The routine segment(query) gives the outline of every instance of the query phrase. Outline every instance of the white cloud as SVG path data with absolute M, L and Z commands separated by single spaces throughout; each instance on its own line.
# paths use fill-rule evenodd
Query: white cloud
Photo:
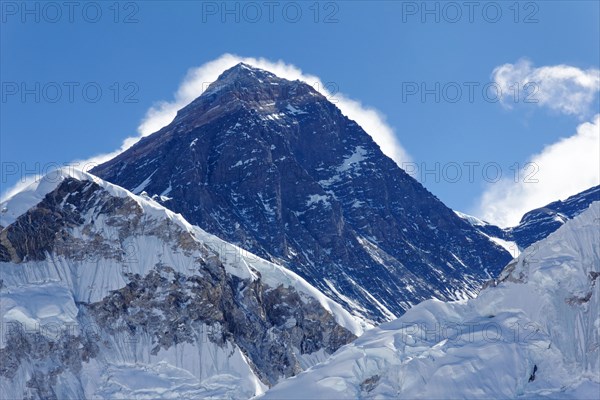
M 384 117 L 377 110 L 364 106 L 360 102 L 351 99 L 340 93 L 331 93 L 326 89 L 333 85 L 324 85 L 318 77 L 304 73 L 294 65 L 279 61 L 274 62 L 263 58 L 242 57 L 230 54 L 225 54 L 196 68 L 190 69 L 177 90 L 174 94 L 174 99 L 170 101 L 161 101 L 149 109 L 138 127 L 138 135 L 126 138 L 120 148 L 110 153 L 100 154 L 85 160 L 77 160 L 70 164 L 77 166 L 86 171 L 101 163 L 108 161 L 129 148 L 142 138 L 151 134 L 170 123 L 176 115 L 177 111 L 185 106 L 203 93 L 211 82 L 215 81 L 221 73 L 241 62 L 269 71 L 280 77 L 290 80 L 301 80 L 311 85 L 322 94 L 334 102 L 343 114 L 357 122 L 374 140 L 385 154 L 391 158 L 399 165 L 403 162 L 411 161 L 410 157 L 397 140 L 393 130 L 386 122 Z M 13 195 L 26 186 L 25 182 L 21 183 L 2 194 L 1 199 L 6 199 Z M 35 176 L 26 179 L 28 183 L 33 182 L 41 177 Z
M 594 102 L 600 87 L 600 72 L 597 68 L 584 70 L 568 65 L 545 66 L 534 68 L 531 62 L 523 59 L 514 64 L 508 63 L 495 68 L 491 77 L 501 90 L 501 99 L 503 104 L 510 107 L 517 102 L 522 103 L 533 103 L 566 114 L 582 117 L 589 117 Z
M 505 179 L 490 185 L 480 198 L 475 214 L 487 221 L 504 227 L 517 225 L 525 212 L 545 205 L 556 200 L 563 199 L 596 185 L 600 184 L 600 113 L 590 122 L 583 123 L 577 127 L 577 132 L 572 136 L 560 140 L 546 147 L 538 154 L 532 156 L 529 161 L 537 166 L 537 172 L 526 181 L 525 177 L 534 171 L 533 167 L 528 168 L 520 174 L 520 179 L 516 182 L 512 179 Z

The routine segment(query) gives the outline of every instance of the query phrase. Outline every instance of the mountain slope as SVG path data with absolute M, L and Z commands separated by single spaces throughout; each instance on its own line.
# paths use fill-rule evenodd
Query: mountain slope
M 341 307 L 292 272 L 254 256 L 203 231 L 148 198 L 140 197 L 90 175 L 78 172 L 61 171 L 47 176 L 0 206 L 0 312 L 3 331 L 0 346 L 0 397 L 5 398 L 159 398 L 247 398 L 259 393 L 282 378 L 291 376 L 321 360 L 362 332 L 362 326 Z
M 509 254 L 456 215 L 387 157 L 367 133 L 308 84 L 279 78 L 269 72 L 240 64 L 223 73 L 202 95 L 180 111 L 172 123 L 91 172 L 102 178 L 138 193 L 145 191 L 166 206 L 207 231 L 256 254 L 291 269 L 356 315 L 371 321 L 385 321 L 403 313 L 414 304 L 433 297 L 446 300 L 472 297 L 484 282 L 497 274 L 511 258 Z
M 600 202 L 594 202 L 588 210 L 566 223 L 547 238 L 539 242 L 534 259 L 528 250 L 505 268 L 496 286 L 484 289 L 477 298 L 464 302 L 444 303 L 432 300 L 417 305 L 400 318 L 369 331 L 352 343 L 342 348 L 326 361 L 303 373 L 279 384 L 266 393 L 263 399 L 297 398 L 299 392 L 306 399 L 333 398 L 339 399 L 376 398 L 446 399 L 451 398 L 541 398 L 596 399 L 600 390 L 600 242 Z

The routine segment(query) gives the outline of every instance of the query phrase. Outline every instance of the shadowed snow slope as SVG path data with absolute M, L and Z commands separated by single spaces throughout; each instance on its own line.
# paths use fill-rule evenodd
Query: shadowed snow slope
M 507 266 L 494 286 L 484 289 L 477 298 L 463 302 L 426 301 L 414 307 L 399 319 L 369 331 L 352 343 L 343 347 L 326 361 L 295 377 L 282 382 L 267 392 L 262 399 L 386 398 L 437 399 L 460 398 L 476 399 L 487 398 L 598 398 L 600 391 L 599 331 L 600 327 L 599 293 L 600 263 L 600 202 L 594 202 L 589 208 L 533 247 L 527 249 Z

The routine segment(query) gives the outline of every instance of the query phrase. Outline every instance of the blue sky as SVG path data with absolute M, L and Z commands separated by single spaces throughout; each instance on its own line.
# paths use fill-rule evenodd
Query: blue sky
M 175 2 L 145 1 L 131 2 L 78 2 L 71 11 L 61 3 L 3 2 L 0 44 L 2 93 L 0 123 L 1 193 L 18 182 L 26 174 L 44 172 L 48 167 L 116 150 L 125 138 L 134 135 L 147 110 L 159 101 L 170 101 L 190 68 L 198 67 L 227 53 L 283 61 L 320 78 L 329 88 L 379 111 L 413 161 L 411 167 L 427 188 L 453 209 L 487 215 L 479 203 L 492 184 L 484 179 L 483 166 L 497 162 L 504 178 L 514 176 L 514 165 L 523 166 L 547 146 L 572 135 L 599 112 L 597 89 L 591 89 L 592 98 L 572 112 L 559 103 L 565 93 L 553 94 L 541 104 L 525 103 L 522 91 L 518 103 L 489 101 L 481 88 L 495 81 L 491 74 L 500 65 L 511 64 L 512 77 L 525 68 L 543 75 L 537 68 L 563 65 L 576 68 L 583 76 L 596 76 L 600 63 L 600 10 L 598 1 L 474 2 L 471 10 L 461 2 L 359 2 L 228 2 L 224 11 L 222 2 Z M 540 166 L 545 186 L 543 197 L 529 198 L 527 204 L 536 204 L 554 196 L 562 196 L 580 186 L 567 187 L 550 167 Z M 585 154 L 593 170 L 600 149 L 591 147 Z M 548 162 L 570 164 L 574 154 L 559 155 Z M 421 88 L 434 88 L 440 86 L 438 103 L 433 93 L 421 98 Z M 598 179 L 585 168 L 580 167 L 588 177 L 578 184 L 585 185 Z M 551 70 L 559 89 L 564 68 Z M 472 102 L 464 83 L 477 83 Z M 494 199 L 513 189 L 497 185 Z M 524 202 L 517 196 L 505 205 Z M 450 90 L 458 86 L 463 90 L 460 96 Z M 469 179 L 467 165 L 472 165 L 473 179 Z M 456 164 L 463 177 L 455 179 Z M 422 168 L 435 171 L 423 177 Z M 418 88 L 416 95 L 406 92 Z

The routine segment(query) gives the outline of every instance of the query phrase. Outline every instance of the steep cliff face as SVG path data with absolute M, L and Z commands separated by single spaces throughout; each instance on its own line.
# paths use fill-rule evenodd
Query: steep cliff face
M 2 339 L 0 350 L 0 392 L 1 398 L 81 398 L 102 397 L 145 398 L 250 397 L 263 391 L 283 378 L 293 376 L 327 356 L 362 332 L 362 326 L 338 305 L 293 273 L 259 258 L 206 233 L 148 198 L 139 197 L 84 173 L 64 173 L 52 182 L 46 180 L 2 205 L 0 244 Z
M 387 157 L 361 127 L 341 113 L 337 107 L 304 82 L 281 79 L 266 71 L 239 64 L 221 75 L 201 96 L 179 112 L 173 122 L 110 161 L 93 170 L 94 174 L 137 193 L 145 191 L 163 204 L 209 232 L 254 253 L 290 268 L 356 315 L 374 321 L 385 321 L 403 313 L 412 305 L 432 297 L 449 300 L 472 297 L 484 281 L 497 274 L 511 258 L 509 254 L 456 215 Z
M 477 298 L 462 302 L 426 301 L 414 307 L 400 318 L 369 331 L 352 343 L 343 347 L 323 363 L 275 386 L 264 395 L 263 399 L 295 399 L 300 390 L 305 398 L 366 399 L 392 398 L 431 399 L 531 398 L 542 399 L 597 399 L 600 392 L 600 238 L 600 202 L 593 202 L 589 208 L 538 243 L 536 248 L 528 248 L 505 268 L 496 284 L 484 289 Z

